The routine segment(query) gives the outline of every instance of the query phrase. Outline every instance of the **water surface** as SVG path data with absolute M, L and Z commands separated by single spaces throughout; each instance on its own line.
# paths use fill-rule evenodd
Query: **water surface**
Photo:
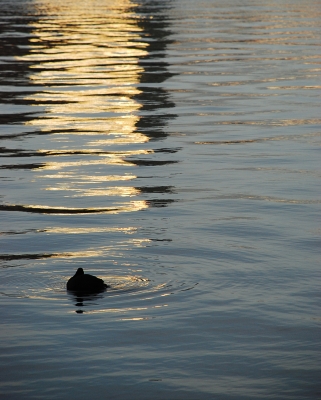
M 320 334 L 320 24 L 320 1 L 165 1 L 93 0 L 88 2 L 36 0 L 4 1 L 0 1 L 0 97 L 1 183 L 0 216 L 1 373 L 0 394 L 7 399 L 199 399 L 316 399 L 320 397 Z M 66 292 L 65 283 L 79 267 L 104 279 L 111 287 L 104 293 L 81 297 Z

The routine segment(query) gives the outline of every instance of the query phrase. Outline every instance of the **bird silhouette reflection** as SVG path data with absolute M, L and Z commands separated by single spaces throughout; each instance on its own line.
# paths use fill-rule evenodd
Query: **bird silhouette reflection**
M 93 293 L 89 294 L 83 293 L 72 292 L 70 293 L 73 299 L 74 303 L 74 304 L 77 308 L 75 312 L 80 314 L 85 312 L 84 308 L 88 306 L 93 304 L 96 300 L 103 298 L 103 297 L 102 293 Z

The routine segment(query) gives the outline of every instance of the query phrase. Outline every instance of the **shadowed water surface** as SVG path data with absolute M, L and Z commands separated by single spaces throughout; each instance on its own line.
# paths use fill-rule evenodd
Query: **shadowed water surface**
M 219 399 L 317 399 L 321 396 L 320 337 L 320 25 L 320 1 L 165 1 L 93 0 L 88 2 L 37 0 L 0 1 L 0 182 L 0 228 L 1 370 L 0 395 L 7 399 Z M 67 293 L 65 284 L 79 267 L 103 279 L 109 286 L 105 292 L 83 296 Z

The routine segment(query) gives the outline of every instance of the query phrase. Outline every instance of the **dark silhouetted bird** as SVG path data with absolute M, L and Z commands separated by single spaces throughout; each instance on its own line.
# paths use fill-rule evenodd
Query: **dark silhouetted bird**
M 85 274 L 82 268 L 78 268 L 74 276 L 69 279 L 67 283 L 67 290 L 78 292 L 89 293 L 95 293 L 103 291 L 107 288 L 107 286 L 102 279 L 101 279 L 89 274 Z

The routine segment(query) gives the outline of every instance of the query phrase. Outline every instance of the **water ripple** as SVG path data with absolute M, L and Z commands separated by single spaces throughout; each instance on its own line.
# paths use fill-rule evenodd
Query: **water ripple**
M 286 400 L 313 398 L 319 393 L 320 257 L 320 189 L 320 0 L 250 1 L 214 0 L 191 1 L 113 0 L 18 0 L 0 2 L 0 146 L 1 216 L 0 295 L 3 304 L 0 361 L 5 371 L 0 390 L 5 398 L 39 397 L 100 399 L 102 393 L 117 393 L 121 399 L 259 399 L 278 398 Z M 109 286 L 102 294 L 78 297 L 66 291 L 66 283 L 79 267 L 104 279 Z

